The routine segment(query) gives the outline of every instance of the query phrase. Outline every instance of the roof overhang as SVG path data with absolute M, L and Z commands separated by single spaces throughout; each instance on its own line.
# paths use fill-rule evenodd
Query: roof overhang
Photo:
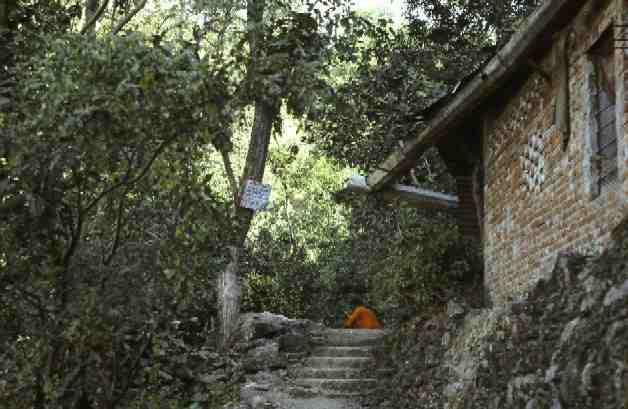
M 334 195 L 337 201 L 348 201 L 352 194 L 365 194 L 374 193 L 385 202 L 394 203 L 400 203 L 414 208 L 449 211 L 458 208 L 458 200 L 457 196 L 435 192 L 410 186 L 397 184 L 393 184 L 384 188 L 377 192 L 373 192 L 371 188 L 367 185 L 365 176 L 353 175 L 347 182 L 345 187 Z
M 538 53 L 543 47 L 547 47 L 553 36 L 561 30 L 568 19 L 573 17 L 587 0 L 549 0 L 544 3 L 531 15 L 527 19 L 520 29 L 512 36 L 510 40 L 475 76 L 451 96 L 449 102 L 437 110 L 425 128 L 414 138 L 405 142 L 404 146 L 393 152 L 367 176 L 366 183 L 370 192 L 376 192 L 391 184 L 415 165 L 420 155 L 429 147 L 436 144 L 459 127 L 463 121 L 475 113 L 480 105 L 494 94 L 496 90 L 505 85 L 520 68 L 529 64 L 531 57 Z

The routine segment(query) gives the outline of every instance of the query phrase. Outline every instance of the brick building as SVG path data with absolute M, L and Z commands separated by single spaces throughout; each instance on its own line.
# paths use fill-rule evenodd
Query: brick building
M 415 204 L 454 210 L 458 215 L 464 235 L 482 241 L 485 287 L 492 302 L 499 304 L 524 296 L 536 281 L 550 272 L 560 251 L 597 252 L 608 242 L 612 230 L 628 213 L 628 139 L 624 127 L 627 120 L 625 85 L 628 73 L 628 5 L 626 0 L 547 0 L 521 26 L 508 43 L 481 69 L 442 101 L 430 116 L 427 128 L 380 164 L 379 168 L 362 180 L 354 180 L 347 189 L 399 197 Z M 432 145 L 437 148 L 457 181 L 458 197 L 450 197 L 395 184 L 395 180 L 415 165 L 419 155 Z

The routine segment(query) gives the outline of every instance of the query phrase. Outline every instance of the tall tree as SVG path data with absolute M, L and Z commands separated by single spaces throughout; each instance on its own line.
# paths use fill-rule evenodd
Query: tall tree
M 230 153 L 231 143 L 218 139 L 213 143 L 221 153 L 232 191 L 234 203 L 234 228 L 227 248 L 230 262 L 221 274 L 218 285 L 218 293 L 221 307 L 220 318 L 221 323 L 220 340 L 223 347 L 227 345 L 237 323 L 240 303 L 239 261 L 254 215 L 253 211 L 240 206 L 242 189 L 247 180 L 259 182 L 263 179 L 273 127 L 279 124 L 281 107 L 285 102 L 288 112 L 301 116 L 310 106 L 316 94 L 328 91 L 329 87 L 322 79 L 327 71 L 331 51 L 336 44 L 338 22 L 343 18 L 339 8 L 344 3 L 340 0 L 326 1 L 326 10 L 323 14 L 316 7 L 316 2 L 295 3 L 279 1 L 249 0 L 247 6 L 246 39 L 249 53 L 244 88 L 244 96 L 239 96 L 254 107 L 253 121 L 246 158 L 241 177 L 237 181 L 231 164 Z
M 232 183 L 235 211 L 235 228 L 228 247 L 230 260 L 220 277 L 218 285 L 220 308 L 220 343 L 225 346 L 232 335 L 238 320 L 241 294 L 240 281 L 238 274 L 239 258 L 247 236 L 254 214 L 253 210 L 241 207 L 239 203 L 241 192 L 237 184 Z M 272 129 L 278 115 L 281 101 L 279 96 L 254 95 L 254 120 L 244 169 L 241 177 L 239 186 L 243 186 L 247 180 L 258 182 L 262 181 L 264 173 Z M 248 0 L 247 5 L 247 32 L 250 54 L 250 60 L 248 69 L 251 74 L 257 70 L 264 39 L 264 14 L 266 6 L 266 0 Z M 229 175 L 233 175 L 227 152 L 223 146 L 222 152 L 225 166 Z

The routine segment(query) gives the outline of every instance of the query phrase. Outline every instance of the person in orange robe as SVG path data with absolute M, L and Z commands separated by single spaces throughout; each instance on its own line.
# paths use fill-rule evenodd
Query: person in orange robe
M 382 328 L 382 325 L 378 319 L 373 311 L 363 305 L 358 305 L 345 320 L 344 325 L 345 328 L 365 329 L 377 329 Z

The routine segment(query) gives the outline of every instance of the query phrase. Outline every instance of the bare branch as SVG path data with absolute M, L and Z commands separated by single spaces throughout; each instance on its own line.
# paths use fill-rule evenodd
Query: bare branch
M 87 33 L 91 28 L 91 27 L 95 25 L 98 20 L 99 20 L 106 9 L 108 5 L 109 1 L 110 0 L 104 0 L 100 7 L 92 17 L 89 21 L 87 21 L 79 33 L 83 34 Z
M 147 3 L 147 0 L 141 0 L 141 2 L 122 19 L 112 30 L 112 34 L 117 34 L 135 15 L 144 8 Z

